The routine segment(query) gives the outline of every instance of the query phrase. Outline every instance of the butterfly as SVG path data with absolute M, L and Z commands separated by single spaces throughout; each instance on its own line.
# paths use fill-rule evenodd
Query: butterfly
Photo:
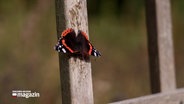
M 94 47 L 90 42 L 85 32 L 84 32 L 80 30 L 79 29 L 77 35 L 74 30 L 75 29 L 69 28 L 65 30 L 64 30 L 61 35 L 61 36 L 58 41 L 58 42 L 55 46 L 55 50 L 59 52 L 72 54 L 84 56 L 87 56 L 91 55 L 97 57 L 101 56 L 100 52 L 94 48 Z

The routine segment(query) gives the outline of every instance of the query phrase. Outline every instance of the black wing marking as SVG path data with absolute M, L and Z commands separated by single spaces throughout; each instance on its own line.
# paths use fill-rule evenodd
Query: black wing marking
M 87 54 L 92 55 L 96 57 L 100 57 L 101 55 L 99 51 L 95 49 L 93 45 L 92 45 L 88 39 L 87 35 L 83 32 L 79 30 L 78 32 L 77 41 L 79 41 L 79 39 L 82 43 L 81 47 L 82 49 L 83 54 L 84 53 L 89 53 Z M 92 49 L 93 50 L 90 49 L 91 47 Z
M 76 48 L 81 54 L 85 55 L 89 55 L 88 52 L 90 50 L 89 41 L 87 40 L 87 36 L 80 30 L 79 29 L 78 34 L 76 38 Z
M 65 46 L 63 45 L 61 41 L 62 39 L 61 38 L 57 41 L 59 42 L 55 45 L 54 49 L 59 52 L 68 53 L 69 52 Z
M 100 57 L 101 55 L 101 53 L 93 47 L 92 50 L 91 55 L 95 56 L 96 57 Z
M 70 48 L 73 52 L 70 53 L 74 53 L 79 52 L 79 51 L 76 41 L 76 34 L 74 30 L 73 31 L 69 33 L 65 36 L 63 38 L 65 41 L 66 46 L 67 45 L 66 49 L 67 47 Z
M 63 37 L 63 34 L 60 39 L 59 37 L 58 43 L 55 45 L 54 49 L 59 52 L 66 53 L 71 53 L 73 52 L 69 50 L 74 50 L 75 42 L 75 34 L 74 30 L 70 32 L 66 34 L 65 33 Z M 65 40 L 65 46 L 62 42 L 62 40 Z

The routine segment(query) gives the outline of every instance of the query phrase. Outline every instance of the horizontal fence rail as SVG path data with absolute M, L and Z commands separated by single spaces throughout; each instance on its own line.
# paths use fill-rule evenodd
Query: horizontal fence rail
M 165 93 L 161 93 L 149 95 L 141 97 L 131 99 L 118 102 L 110 103 L 111 104 L 184 104 L 184 89 L 179 89 L 171 92 Z

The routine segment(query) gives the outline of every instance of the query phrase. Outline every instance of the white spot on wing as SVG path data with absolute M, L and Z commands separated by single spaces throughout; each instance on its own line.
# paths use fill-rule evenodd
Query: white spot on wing
M 94 56 L 97 56 L 96 52 L 94 52 Z
M 66 51 L 63 47 L 62 49 L 63 53 L 66 53 Z

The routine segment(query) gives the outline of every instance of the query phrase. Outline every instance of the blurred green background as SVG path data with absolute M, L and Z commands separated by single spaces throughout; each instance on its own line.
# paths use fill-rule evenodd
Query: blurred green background
M 53 50 L 53 46 L 57 43 L 56 33 L 55 6 L 54 0 L 0 0 L 0 104 L 61 104 L 60 77 L 59 73 L 58 56 L 57 52 Z M 148 64 L 147 39 L 146 33 L 145 10 L 144 0 L 88 0 L 88 9 L 89 27 L 90 39 L 94 46 L 102 53 L 102 57 L 96 58 L 91 57 L 92 63 L 93 86 L 94 92 L 95 104 L 101 104 L 150 94 L 150 88 Z M 173 33 L 174 45 L 175 49 L 176 75 L 178 88 L 184 87 L 184 43 L 184 28 L 184 0 L 171 0 L 172 9 Z M 11 95 L 13 89 L 18 90 L 30 90 L 38 92 L 41 94 L 41 98 L 31 98 L 27 99 L 23 98 L 12 98 Z

